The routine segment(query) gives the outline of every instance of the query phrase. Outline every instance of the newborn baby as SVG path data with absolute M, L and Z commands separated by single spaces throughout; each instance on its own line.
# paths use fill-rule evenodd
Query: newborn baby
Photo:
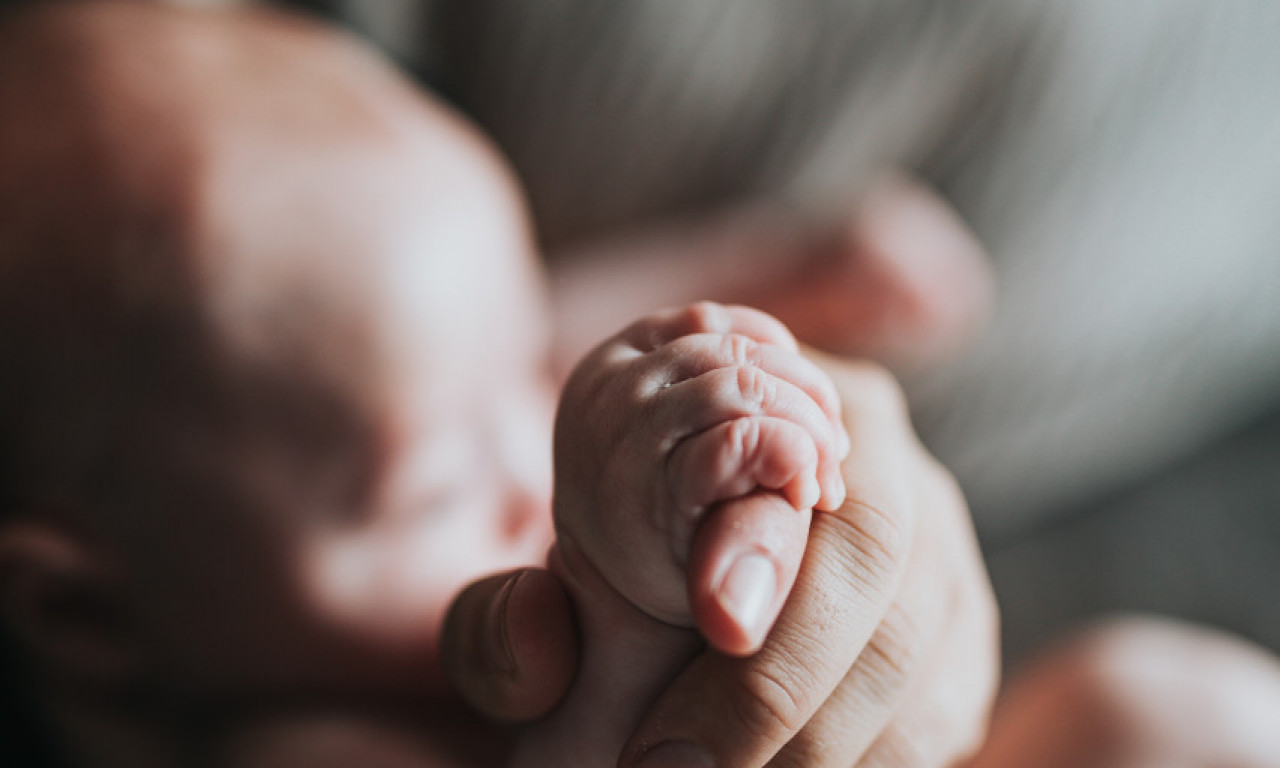
M 305 22 L 272 14 L 181 11 L 151 4 L 105 2 L 32 8 L 0 26 L 0 419 L 5 476 L 0 511 L 0 592 L 5 634 L 19 647 L 51 729 L 69 764 L 139 766 L 244 765 L 281 747 L 275 734 L 298 723 L 393 723 L 417 759 L 491 765 L 506 754 L 503 732 L 465 724 L 437 652 L 440 624 L 458 588 L 486 572 L 542 563 L 551 540 L 550 489 L 554 385 L 547 373 L 548 323 L 525 219 L 508 172 L 474 132 L 352 41 Z M 344 765 L 376 765 L 381 736 L 361 741 Z M 293 755 L 279 765 L 312 764 Z
M 33 8 L 0 21 L 0 429 L 0 622 L 22 654 L 28 702 L 48 724 L 58 764 L 114 768 L 437 768 L 455 766 L 610 766 L 635 715 L 701 641 L 738 655 L 758 645 L 795 575 L 810 505 L 833 506 L 843 493 L 833 468 L 845 445 L 828 383 L 805 362 L 782 327 L 752 310 L 703 304 L 645 319 L 607 342 L 580 364 L 564 392 L 555 433 L 557 542 L 551 559 L 581 610 L 584 662 L 562 707 L 523 733 L 473 717 L 448 685 L 438 646 L 440 625 L 458 590 L 484 573 L 540 563 L 552 540 L 551 404 L 546 311 L 523 211 L 507 170 L 464 123 L 420 95 L 357 45 L 306 23 L 266 14 L 220 14 L 107 1 Z M 1169 755 L 1165 743 L 1212 745 L 1199 725 L 1257 723 L 1208 736 L 1267 736 L 1278 687 L 1274 659 L 1142 631 L 1017 687 L 982 768 L 1051 763 L 1046 744 L 1123 748 L 1128 758 Z M 1266 741 L 1256 762 L 1240 761 L 1241 750 L 1200 750 L 1206 764 L 1274 765 Z M 1098 745 L 1081 736 L 1137 723 L 1139 738 Z M 520 670 L 564 680 L 572 652 Z M 1213 674 L 1185 676 L 1188 658 L 1213 657 Z M 826 757 L 852 765 L 858 754 L 837 750 Z M 1093 753 L 1075 764 L 1100 765 L 1110 758 Z M 1126 674 L 1132 658 L 1154 663 Z
M 495 765 L 508 759 L 508 731 L 470 720 L 446 683 L 438 652 L 439 626 L 457 590 L 483 573 L 539 563 L 551 542 L 549 328 L 526 222 L 508 172 L 473 131 L 349 41 L 301 22 L 271 15 L 180 11 L 144 4 L 106 2 L 33 9 L 0 25 L 0 348 L 4 483 L 0 491 L 0 600 L 6 634 L 19 645 L 66 763 L 100 766 Z M 832 389 L 776 323 L 750 310 L 704 305 L 641 321 L 584 362 L 565 393 L 559 418 L 556 564 L 582 608 L 585 660 L 572 699 L 547 723 L 528 732 L 525 755 L 565 765 L 562 723 L 598 734 L 624 733 L 634 710 L 695 643 L 694 620 L 718 647 L 741 653 L 759 643 L 795 575 L 807 517 L 776 504 L 712 506 L 761 486 L 800 509 L 837 503 L 843 492 L 835 469 L 843 439 Z M 609 764 L 622 739 L 583 747 Z

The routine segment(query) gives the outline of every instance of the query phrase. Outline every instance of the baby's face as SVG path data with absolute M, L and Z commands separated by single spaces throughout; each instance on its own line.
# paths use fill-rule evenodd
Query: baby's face
M 459 588 L 483 573 L 541 562 L 551 539 L 550 513 L 552 386 L 547 370 L 548 321 L 523 215 L 506 173 L 449 119 L 440 116 L 436 132 L 425 136 L 390 134 L 373 141 L 337 140 L 320 152 L 293 134 L 238 146 L 231 161 L 211 164 L 200 197 L 209 250 L 201 256 L 203 280 L 235 367 L 247 370 L 246 436 L 212 448 L 196 480 L 171 493 L 182 505 L 181 522 L 145 520 L 167 532 L 125 539 L 153 640 L 157 676 L 198 690 L 263 688 L 427 691 L 436 680 L 436 639 L 445 610 Z
M 551 442 L 554 391 L 548 372 L 548 334 L 541 293 L 523 231 L 508 198 L 440 200 L 421 205 L 408 193 L 397 220 L 381 224 L 392 254 L 370 290 L 367 322 L 381 357 L 371 372 L 377 382 L 366 405 L 374 434 L 369 490 L 338 522 L 323 515 L 302 518 L 292 557 L 305 601 L 320 619 L 384 646 L 392 658 L 428 659 L 448 604 L 460 587 L 483 573 L 540 563 L 550 542 Z M 455 194 L 463 183 L 442 184 Z

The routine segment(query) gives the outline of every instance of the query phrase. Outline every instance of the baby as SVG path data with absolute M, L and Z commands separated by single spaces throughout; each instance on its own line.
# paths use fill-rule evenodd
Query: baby
M 141 4 L 106 3 L 31 11 L 0 27 L 0 262 L 0 466 L 0 595 L 6 629 L 34 670 L 33 688 L 69 763 L 100 766 L 491 765 L 507 760 L 510 745 L 462 716 L 440 666 L 437 636 L 449 603 L 462 586 L 486 572 L 539 563 L 552 541 L 550 448 L 554 386 L 548 374 L 548 323 L 526 223 L 510 175 L 466 125 L 421 97 L 356 45 L 303 23 L 267 15 L 184 12 Z M 797 571 L 810 507 L 834 507 L 845 494 L 836 466 L 847 447 L 833 388 L 777 322 L 749 309 L 699 305 L 642 320 L 594 351 L 567 384 L 555 430 L 555 518 L 559 534 L 552 560 L 579 605 L 585 658 L 573 692 L 551 720 L 527 732 L 516 756 L 521 765 L 609 765 L 647 702 L 699 644 L 695 624 L 716 648 L 745 654 L 760 644 Z M 362 736 L 326 742 L 332 723 Z
M 139 2 L 57 5 L 0 21 L 0 527 L 0 612 L 6 637 L 22 649 L 28 702 L 49 724 L 61 764 L 138 768 L 440 768 L 444 766 L 610 766 L 635 716 L 702 640 L 736 655 L 757 647 L 794 579 L 810 505 L 829 507 L 844 493 L 834 467 L 845 443 L 829 383 L 800 357 L 784 328 L 755 311 L 704 304 L 648 317 L 596 348 L 569 379 L 555 426 L 555 494 L 551 493 L 552 402 L 546 313 L 521 208 L 507 172 L 472 132 L 348 41 L 278 16 L 178 12 Z M 1273 765 L 1280 668 L 1268 655 L 1172 627 L 1126 626 L 1053 658 L 1014 687 L 974 768 L 1038 765 Z M 555 537 L 551 561 L 578 604 L 583 660 L 572 690 L 551 717 L 520 734 L 470 716 L 447 684 L 438 649 L 439 626 L 459 588 L 484 573 L 539 563 Z

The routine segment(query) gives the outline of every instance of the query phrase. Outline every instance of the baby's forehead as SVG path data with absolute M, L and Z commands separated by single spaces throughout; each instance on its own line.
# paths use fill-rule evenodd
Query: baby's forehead
M 7 309 L 63 336 L 50 336 L 63 358 L 83 357 L 86 371 L 104 358 L 134 384 L 169 357 L 202 360 L 183 381 L 199 382 L 201 365 L 226 367 L 226 355 L 277 369 L 291 367 L 336 392 L 368 391 L 377 378 L 381 350 L 369 342 L 394 322 L 387 308 L 444 302 L 468 312 L 485 286 L 473 276 L 455 277 L 444 265 L 473 263 L 483 249 L 515 254 L 522 248 L 518 207 L 510 179 L 491 151 L 458 119 L 422 97 L 381 62 L 347 39 L 306 24 L 264 16 L 223 16 L 175 11 L 140 2 L 63 5 L 12 21 L 0 31 L 0 144 L 7 170 L 0 182 L 0 213 L 6 241 L 19 242 L 0 265 L 8 290 L 0 288 Z M 476 237 L 510 229 L 510 246 L 475 246 Z M 50 351 L 22 341 L 34 373 Z M 44 72 L 41 88 L 2 74 Z M 0 339 L 0 353 L 17 348 L 17 336 Z M 23 288 L 38 287 L 39 301 L 22 299 Z M 507 269 L 505 261 L 488 261 L 485 268 Z
M 315 197 L 320 182 L 340 177 L 341 166 L 364 171 L 350 175 L 352 183 L 329 190 L 330 202 L 379 194 L 369 180 L 390 166 L 421 174 L 446 190 L 456 176 L 490 177 L 490 190 L 509 195 L 505 170 L 471 128 L 420 92 L 376 56 L 351 39 L 308 22 L 264 13 L 183 12 L 157 4 L 105 2 L 88 4 L 51 4 L 0 23 L 0 130 L 8 178 L 70 175 L 88 189 L 59 178 L 47 186 L 61 193 L 54 202 L 79 197 L 131 195 L 157 215 L 179 218 L 204 214 L 211 188 L 224 181 L 237 184 L 240 198 L 264 200 L 263 186 Z M 80 206 L 105 205 L 109 200 L 89 199 Z
M 147 272 L 147 278 L 173 284 L 185 281 L 227 311 L 265 303 L 279 293 L 309 295 L 313 310 L 336 293 L 351 312 L 373 286 L 361 279 L 392 267 L 386 260 L 406 257 L 404 220 L 417 217 L 448 227 L 461 210 L 481 211 L 489 225 L 519 216 L 511 181 L 489 148 L 455 116 L 418 93 L 385 64 L 348 39 L 309 24 L 262 14 L 186 13 L 144 4 L 111 2 L 44 10 L 6 25 L 7 63 L 24 63 L 4 70 L 43 73 L 44 85 L 32 90 L 24 78 L 0 78 L 2 120 L 0 150 L 7 160 L 9 185 L 0 180 L 0 204 L 28 229 L 31 241 L 54 242 L 68 272 Z M 164 238 L 164 264 L 106 265 L 99 251 L 103 240 L 137 238 L 139 229 Z M 409 255 L 417 261 L 454 258 L 443 249 L 421 249 Z

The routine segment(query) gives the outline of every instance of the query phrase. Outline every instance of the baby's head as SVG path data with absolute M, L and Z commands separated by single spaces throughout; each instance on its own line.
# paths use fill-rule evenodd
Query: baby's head
M 451 594 L 478 573 L 537 561 L 549 541 L 551 391 L 544 373 L 546 336 L 541 295 L 519 199 L 504 167 L 462 121 L 426 100 L 355 43 L 305 23 L 269 16 L 176 11 L 144 4 L 61 5 L 10 19 L 0 31 L 0 321 L 0 601 L 6 628 L 47 678 L 72 683 L 155 685 L 178 693 L 417 689 L 433 679 L 435 633 Z

